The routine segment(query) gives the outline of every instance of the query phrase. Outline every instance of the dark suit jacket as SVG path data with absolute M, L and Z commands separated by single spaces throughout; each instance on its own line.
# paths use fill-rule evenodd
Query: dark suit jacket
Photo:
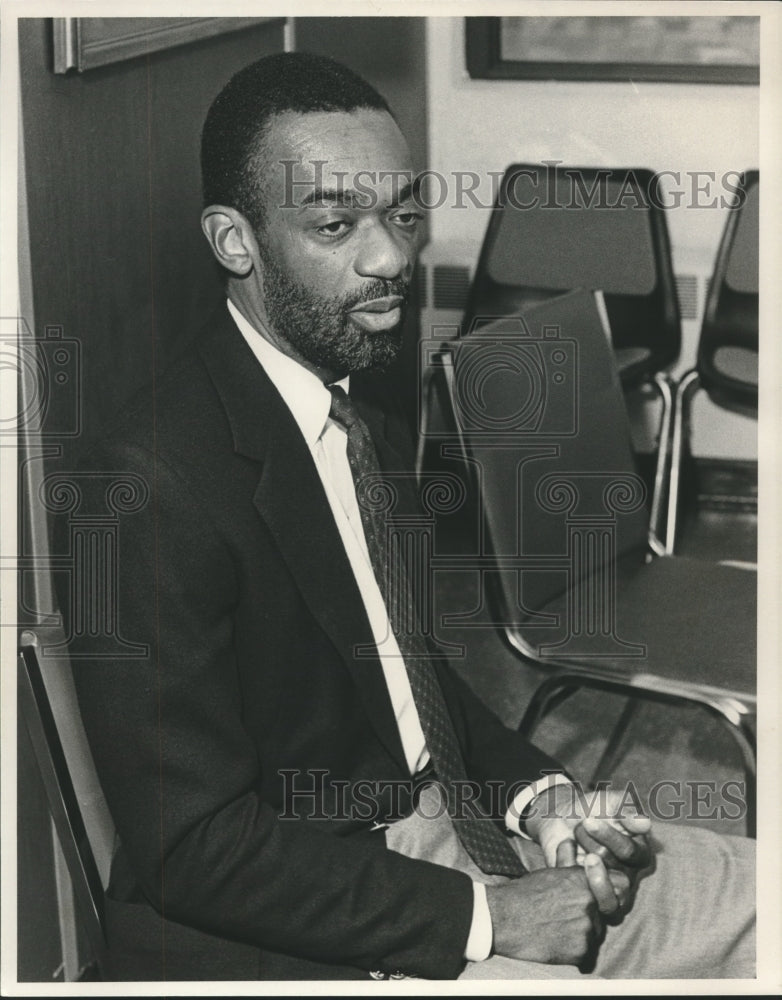
M 384 781 L 409 777 L 379 659 L 354 659 L 354 645 L 373 642 L 369 623 L 311 456 L 287 408 L 224 309 L 194 345 L 154 390 L 144 394 L 104 443 L 89 455 L 86 469 L 140 475 L 150 488 L 144 509 L 120 519 L 118 568 L 119 631 L 125 640 L 149 646 L 146 658 L 89 660 L 73 642 L 74 673 L 85 725 L 121 843 L 110 885 L 109 930 L 132 955 L 116 961 L 117 978 L 318 978 L 365 976 L 371 968 L 445 979 L 459 974 L 474 903 L 468 876 L 390 852 L 366 820 L 318 819 L 315 803 L 330 816 L 336 807 L 330 790 L 285 802 L 283 771 L 326 770 L 330 779 Z M 558 765 L 503 726 L 447 668 L 437 667 L 470 775 L 480 782 L 532 780 Z M 385 470 L 410 468 L 389 442 L 397 425 L 370 401 L 363 408 Z M 84 509 L 104 502 L 105 479 L 99 479 L 101 495 L 85 499 Z M 303 818 L 280 819 L 286 810 Z

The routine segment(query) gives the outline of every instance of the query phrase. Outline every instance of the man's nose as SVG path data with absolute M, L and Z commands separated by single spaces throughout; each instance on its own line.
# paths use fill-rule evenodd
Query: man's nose
M 381 223 L 371 227 L 365 234 L 354 263 L 355 270 L 361 277 L 373 277 L 391 280 L 405 274 L 411 260 L 406 248 L 395 239 L 394 234 Z

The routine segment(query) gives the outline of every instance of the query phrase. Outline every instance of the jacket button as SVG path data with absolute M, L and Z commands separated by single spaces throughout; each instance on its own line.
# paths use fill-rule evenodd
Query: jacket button
M 381 981 L 386 980 L 386 974 L 379 970 L 374 970 L 369 972 L 369 977 L 374 980 Z

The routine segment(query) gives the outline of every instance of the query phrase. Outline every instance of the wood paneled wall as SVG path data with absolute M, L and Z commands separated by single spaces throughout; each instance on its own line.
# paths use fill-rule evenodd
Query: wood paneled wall
M 62 328 L 63 335 L 80 341 L 83 369 L 79 387 L 83 418 L 82 444 L 98 437 L 124 401 L 161 369 L 180 340 L 198 326 L 222 294 L 218 272 L 200 230 L 199 130 L 211 100 L 233 73 L 257 57 L 283 49 L 282 25 L 270 24 L 89 71 L 58 76 L 52 72 L 51 18 L 20 21 L 22 107 L 27 168 L 30 241 L 36 332 L 40 338 L 49 325 Z M 49 418 L 51 431 L 68 424 L 76 402 L 73 383 L 69 393 L 55 394 Z

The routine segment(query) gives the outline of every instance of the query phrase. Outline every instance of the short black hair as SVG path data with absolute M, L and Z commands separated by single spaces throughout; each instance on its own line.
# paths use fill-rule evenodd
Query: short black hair
M 219 204 L 234 208 L 242 213 L 257 231 L 263 226 L 262 167 L 262 141 L 274 116 L 286 112 L 354 111 L 359 108 L 372 108 L 392 113 L 386 101 L 367 81 L 345 66 L 326 57 L 307 53 L 281 53 L 259 59 L 233 76 L 211 105 L 202 130 L 201 163 L 204 206 Z

